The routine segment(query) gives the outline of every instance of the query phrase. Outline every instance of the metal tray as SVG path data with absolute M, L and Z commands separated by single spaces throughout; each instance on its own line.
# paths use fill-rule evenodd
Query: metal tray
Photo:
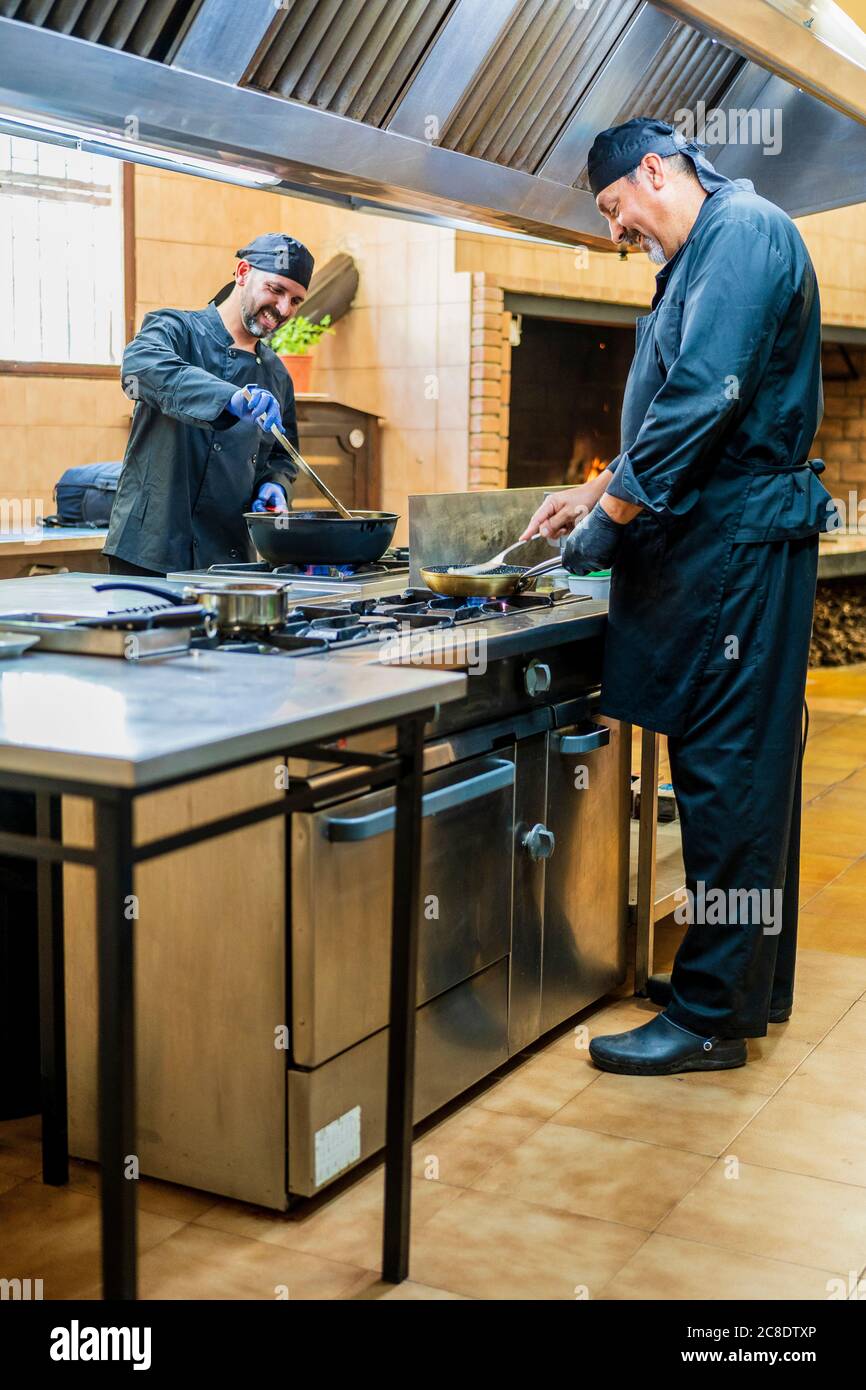
M 136 660 L 186 653 L 190 647 L 191 628 L 153 628 L 137 631 L 120 630 L 83 625 L 82 615 L 25 612 L 0 615 L 0 633 L 32 634 L 39 637 L 39 651 L 48 651 Z

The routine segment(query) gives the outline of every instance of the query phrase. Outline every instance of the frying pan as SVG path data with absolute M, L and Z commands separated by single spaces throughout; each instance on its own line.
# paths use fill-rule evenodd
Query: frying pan
M 258 553 L 271 565 L 348 565 L 374 562 L 381 557 L 392 541 L 400 515 L 388 512 L 353 510 L 349 520 L 330 512 L 292 511 L 286 513 L 250 512 L 244 514 L 251 539 Z
M 562 557 L 558 555 L 530 568 L 503 565 L 494 570 L 481 575 L 449 572 L 449 566 L 421 567 L 420 572 L 421 579 L 430 589 L 439 594 L 454 597 L 480 597 L 491 598 L 518 593 L 534 584 L 537 578 L 545 573 L 562 568 Z

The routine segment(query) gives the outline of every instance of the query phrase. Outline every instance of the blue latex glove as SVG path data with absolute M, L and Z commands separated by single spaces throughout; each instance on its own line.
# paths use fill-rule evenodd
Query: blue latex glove
M 243 388 L 236 390 L 225 408 L 239 419 L 254 419 L 259 427 L 264 433 L 268 433 L 274 423 L 282 431 L 282 423 L 279 403 L 272 393 L 254 384 L 250 384 Z M 252 401 L 247 401 L 242 393 L 245 388 L 250 394 Z
M 251 508 L 253 512 L 277 511 L 284 512 L 288 511 L 286 495 L 281 487 L 273 483 L 267 482 L 262 484 Z
M 563 564 L 571 573 L 584 574 L 610 568 L 615 561 L 625 527 L 625 523 L 617 523 L 610 518 L 598 503 L 590 513 L 579 522 L 566 541 L 562 553 Z

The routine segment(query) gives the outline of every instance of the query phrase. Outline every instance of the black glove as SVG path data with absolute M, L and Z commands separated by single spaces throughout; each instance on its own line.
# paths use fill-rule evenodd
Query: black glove
M 615 561 L 626 523 L 616 523 L 598 503 L 589 514 L 578 523 L 566 541 L 562 551 L 563 564 L 571 572 L 579 575 L 610 568 Z

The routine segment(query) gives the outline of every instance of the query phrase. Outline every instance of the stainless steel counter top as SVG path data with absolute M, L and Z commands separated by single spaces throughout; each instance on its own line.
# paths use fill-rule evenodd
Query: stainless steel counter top
M 304 740 L 334 736 L 463 696 L 467 679 L 453 672 L 389 668 L 375 663 L 360 670 L 329 658 L 307 657 L 302 661 L 204 651 L 158 661 L 135 663 L 114 659 L 39 653 L 37 648 L 17 659 L 0 661 L 0 770 L 125 787 L 145 787 L 168 777 L 217 768 L 234 759 L 275 755 Z M 101 595 L 92 591 L 93 575 L 62 575 L 0 583 L 0 613 L 28 609 L 92 614 L 137 603 L 133 591 Z
M 375 666 L 352 669 L 327 658 L 310 657 L 300 661 L 196 651 L 179 658 L 139 663 L 107 658 L 32 653 L 0 664 L 0 770 L 82 780 L 108 786 L 143 787 L 169 777 L 216 768 L 232 760 L 279 754 L 299 742 L 341 734 L 463 696 L 467 679 L 457 673 Z

